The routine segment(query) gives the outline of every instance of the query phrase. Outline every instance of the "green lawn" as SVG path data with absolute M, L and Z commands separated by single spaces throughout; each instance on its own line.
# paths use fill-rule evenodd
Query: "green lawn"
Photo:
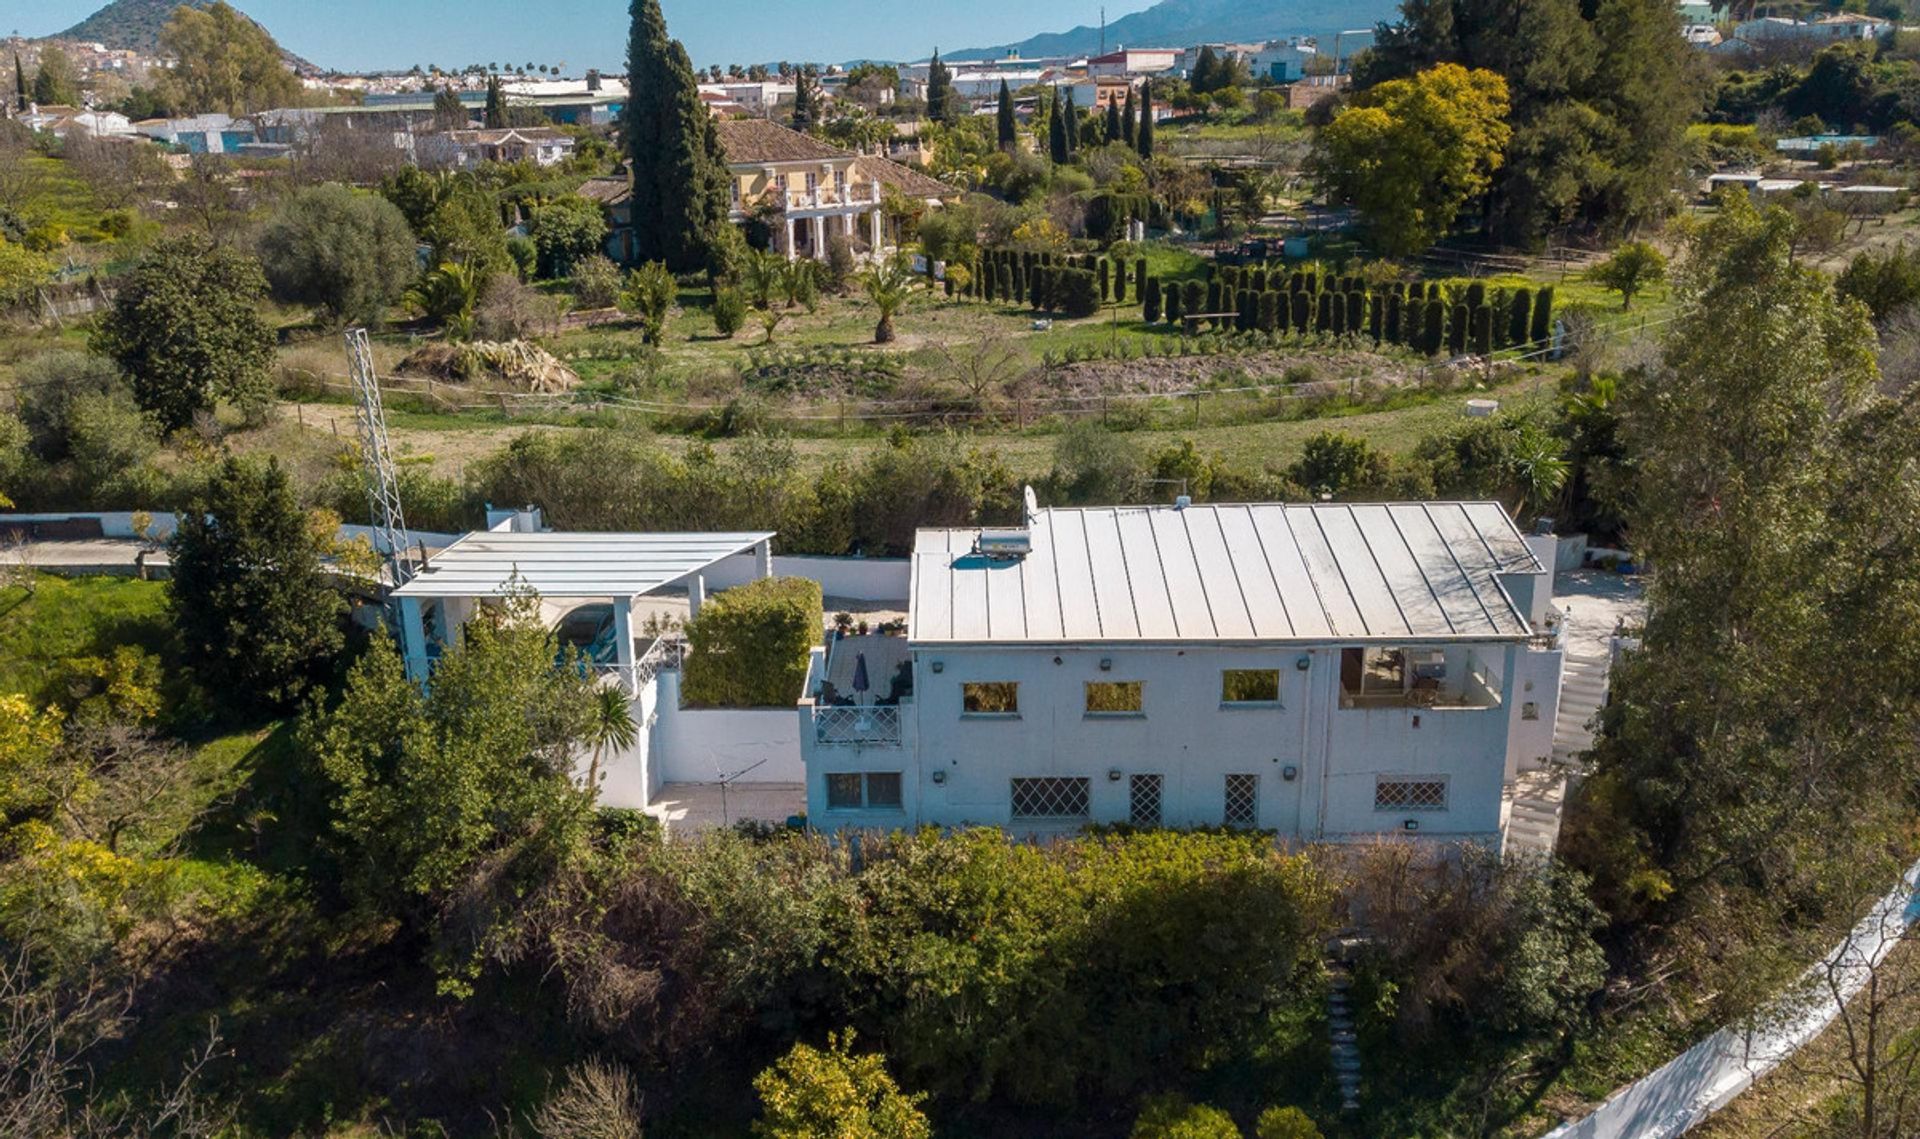
M 23 693 L 39 704 L 57 703 L 65 696 L 63 678 L 67 672 L 63 662 L 75 657 L 107 655 L 117 645 L 134 645 L 167 659 L 176 657 L 175 636 L 165 609 L 165 587 L 159 583 L 107 577 L 70 579 L 37 574 L 31 592 L 11 581 L 0 593 L 0 691 Z

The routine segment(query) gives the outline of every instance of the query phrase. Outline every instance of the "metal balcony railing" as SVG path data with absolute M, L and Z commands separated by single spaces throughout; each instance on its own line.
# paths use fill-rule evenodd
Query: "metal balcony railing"
M 849 747 L 868 746 L 899 747 L 902 742 L 900 709 L 895 706 L 829 706 L 815 708 L 813 712 L 814 739 L 818 747 Z

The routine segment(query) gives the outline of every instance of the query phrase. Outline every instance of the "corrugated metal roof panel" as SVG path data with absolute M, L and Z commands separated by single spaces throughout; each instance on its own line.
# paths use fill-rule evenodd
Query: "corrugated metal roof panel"
M 547 597 L 637 596 L 693 575 L 733 555 L 744 553 L 775 536 L 770 532 L 664 533 L 654 534 L 476 532 L 463 536 L 431 559 L 425 570 L 395 593 L 399 596 L 440 597 L 502 597 L 513 580 Z
M 1242 642 L 1413 641 L 1523 637 L 1530 629 L 1499 584 L 1500 574 L 1538 571 L 1538 564 L 1502 508 L 1494 503 L 1344 504 L 1094 508 L 1041 511 L 1032 521 L 1032 552 L 1019 562 L 991 561 L 972 553 L 978 530 L 922 531 L 916 552 L 910 635 L 917 643 Z

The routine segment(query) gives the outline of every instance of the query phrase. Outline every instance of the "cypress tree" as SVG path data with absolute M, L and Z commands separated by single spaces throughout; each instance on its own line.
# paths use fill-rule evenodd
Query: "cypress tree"
M 1387 307 L 1391 300 L 1391 293 L 1386 297 L 1376 297 L 1368 312 L 1368 335 L 1377 344 L 1382 342 L 1386 335 L 1384 326 Z
M 1166 324 L 1177 326 L 1181 323 L 1184 310 L 1182 292 L 1180 288 L 1170 287 L 1166 288 L 1163 295 Z M 1154 289 L 1159 290 L 1159 284 L 1157 278 L 1152 281 Z
M 1049 154 L 1051 161 L 1057 165 L 1063 165 L 1067 163 L 1069 155 L 1062 105 L 1056 88 L 1051 95 L 1049 106 Z
M 793 129 L 804 134 L 811 129 L 815 118 L 814 97 L 810 73 L 806 68 L 802 68 L 795 74 L 795 83 L 796 91 L 791 123 Z
M 1117 304 L 1124 304 L 1127 298 L 1128 288 L 1128 269 L 1125 261 L 1116 261 L 1113 265 L 1112 299 Z
M 1154 121 L 1150 80 L 1142 82 L 1141 117 L 1136 132 L 1136 150 L 1142 158 L 1151 159 L 1154 155 Z
M 1218 60 L 1211 46 L 1203 45 L 1191 70 L 1188 79 L 1190 89 L 1197 94 L 1205 94 L 1214 90 L 1217 83 Z
M 1120 118 L 1120 104 L 1116 101 L 1110 99 L 1107 104 L 1104 133 L 1104 140 L 1109 143 L 1120 141 L 1123 131 Z
M 1424 327 L 1419 347 L 1428 356 L 1438 355 L 1444 341 L 1446 317 L 1444 302 L 1436 299 L 1429 299 L 1424 302 Z
M 1181 309 L 1183 315 L 1192 315 L 1211 310 L 1204 308 L 1207 300 L 1206 286 L 1195 280 L 1187 280 L 1181 284 Z
M 1334 330 L 1335 316 L 1336 309 L 1333 303 L 1333 294 L 1329 292 L 1323 292 L 1318 295 L 1318 299 L 1315 326 L 1316 331 L 1328 332 Z
M 1139 258 L 1135 260 L 1134 271 L 1134 282 L 1136 292 L 1144 292 L 1149 280 L 1147 262 L 1145 258 Z
M 996 283 L 998 299 L 1015 300 L 1016 296 L 1012 266 L 1004 262 L 998 266 L 996 276 Z
M 1304 334 L 1309 329 L 1310 303 L 1307 294 L 1303 291 L 1295 291 L 1290 293 L 1289 323 L 1292 331 L 1298 334 Z
M 1464 354 L 1467 346 L 1467 339 L 1470 323 L 1470 310 L 1462 304 L 1453 306 L 1449 322 L 1447 341 L 1448 350 L 1451 355 L 1458 356 Z
M 1103 302 L 1114 299 L 1112 289 L 1111 274 L 1109 262 L 1104 258 L 1099 260 L 1097 274 L 1099 295 Z
M 1486 289 L 1484 283 L 1476 280 L 1469 284 L 1466 291 L 1465 302 L 1469 308 L 1477 309 L 1483 306 L 1486 300 Z
M 506 114 L 503 94 L 498 76 L 493 74 L 488 80 L 485 106 L 483 114 L 483 124 L 488 129 L 503 129 L 506 125 Z
M 1349 332 L 1360 333 L 1365 323 L 1365 294 L 1356 289 L 1346 293 L 1346 325 Z
M 1004 78 L 1000 86 L 998 101 L 997 122 L 997 142 L 1001 151 L 1010 150 L 1017 145 L 1017 125 L 1013 97 L 1007 82 Z
M 1218 279 L 1208 282 L 1205 296 L 1206 312 L 1212 314 L 1221 312 L 1223 303 L 1222 292 L 1222 282 Z
M 1509 299 L 1507 345 L 1517 345 L 1525 343 L 1529 338 L 1528 334 L 1531 312 L 1532 293 L 1529 288 L 1522 286 L 1513 291 Z
M 1403 308 L 1403 301 L 1397 292 L 1392 292 L 1387 295 L 1384 306 L 1385 314 L 1383 322 L 1382 339 L 1393 342 L 1403 342 L 1405 338 L 1401 324 Z
M 1534 296 L 1531 329 L 1531 340 L 1543 346 L 1550 342 L 1552 330 L 1552 312 L 1554 296 L 1554 286 L 1548 285 L 1540 288 Z
M 1066 93 L 1063 112 L 1065 149 L 1069 160 L 1077 149 L 1079 138 L 1079 115 L 1074 102 L 1073 90 L 1070 86 Z
M 1147 324 L 1157 323 L 1162 315 L 1162 296 L 1158 278 L 1149 278 L 1143 293 L 1143 318 Z
M 958 108 L 951 84 L 951 72 L 941 61 L 936 48 L 933 54 L 929 68 L 926 101 L 926 109 L 929 120 L 942 123 L 950 123 L 958 119 Z
M 1262 332 L 1273 333 L 1279 326 L 1281 302 L 1284 294 L 1272 291 L 1259 292 L 1258 326 Z
M 1475 355 L 1488 356 L 1493 350 L 1493 311 L 1491 306 L 1484 305 L 1472 310 L 1471 345 Z
M 23 114 L 27 112 L 30 103 L 28 84 L 20 55 L 16 52 L 14 58 L 16 89 L 16 110 Z
M 1136 132 L 1137 114 L 1133 88 L 1130 84 L 1122 112 L 1121 126 L 1122 138 L 1129 148 L 1135 147 L 1136 141 Z
M 669 37 L 658 0 L 631 0 L 632 30 L 629 51 L 629 97 L 624 116 L 624 131 L 633 177 L 631 215 L 637 261 L 660 261 L 677 273 L 707 267 L 719 227 L 729 224 L 730 177 L 713 118 L 701 100 L 685 47 Z

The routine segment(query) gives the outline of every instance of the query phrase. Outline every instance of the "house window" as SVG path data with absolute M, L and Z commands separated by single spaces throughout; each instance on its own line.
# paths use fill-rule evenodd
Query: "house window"
M 1258 774 L 1230 774 L 1225 777 L 1223 822 L 1225 826 L 1235 828 L 1253 828 L 1258 824 Z
M 1131 776 L 1129 790 L 1129 821 L 1133 826 L 1144 827 L 1158 826 L 1162 823 L 1163 776 L 1159 774 L 1136 774 Z
M 1014 820 L 1061 820 L 1084 819 L 1090 817 L 1090 780 L 1086 778 L 1047 777 L 1043 778 L 1015 778 L 1010 781 L 1011 815 Z
M 1443 811 L 1447 810 L 1448 784 L 1445 778 L 1419 778 L 1381 777 L 1376 780 L 1375 810 L 1380 811 L 1400 812 L 1413 811 Z
M 1278 704 L 1280 699 L 1280 672 L 1276 669 L 1234 669 L 1223 671 L 1221 700 L 1223 704 L 1242 704 L 1261 705 Z
M 1118 682 L 1088 682 L 1085 686 L 1085 711 L 1088 716 L 1109 715 L 1139 715 L 1143 713 L 1143 683 L 1138 681 Z
M 976 682 L 962 684 L 963 714 L 982 716 L 1012 716 L 1018 714 L 1018 682 Z
M 805 175 L 805 186 L 809 195 L 818 189 L 818 174 L 809 170 Z
M 902 775 L 897 772 L 873 772 L 869 773 L 835 773 L 827 775 L 828 808 L 832 810 L 897 809 L 902 806 Z

